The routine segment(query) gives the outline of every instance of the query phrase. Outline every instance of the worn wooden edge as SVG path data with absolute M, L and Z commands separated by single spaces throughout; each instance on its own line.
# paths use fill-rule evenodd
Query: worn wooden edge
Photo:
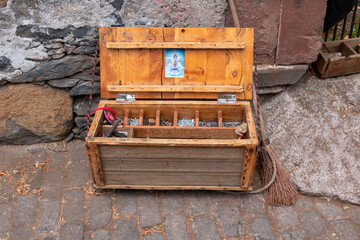
M 237 42 L 106 42 L 106 48 L 111 49 L 164 49 L 168 48 L 175 49 L 218 49 L 245 49 L 245 43 Z
M 245 102 L 243 103 L 245 110 L 248 127 L 249 137 L 252 141 L 254 141 L 256 146 L 258 146 L 259 142 L 257 136 L 255 125 L 255 120 L 252 111 L 250 102 Z
M 150 105 L 148 106 L 155 105 L 175 105 L 198 106 L 202 105 L 207 106 L 215 106 L 213 105 L 219 106 L 220 109 L 223 106 L 246 106 L 250 107 L 250 102 L 245 100 L 238 101 L 234 103 L 228 104 L 220 104 L 216 101 L 189 100 L 137 100 L 132 103 L 125 103 L 129 108 L 133 106 L 140 105 Z M 121 103 L 117 103 L 116 100 L 101 100 L 101 104 L 102 103 L 101 107 L 106 107 L 104 106 L 110 107 L 114 106 L 115 107 L 119 105 Z
M 99 147 L 96 145 L 87 145 L 87 149 L 90 165 L 93 177 L 94 183 L 100 186 L 104 186 L 106 183 L 102 165 L 101 160 Z
M 220 139 L 222 140 L 216 139 L 144 139 L 130 138 L 132 139 L 126 138 L 115 138 L 93 137 L 87 137 L 87 146 L 96 145 L 112 145 L 135 146 L 181 146 L 186 147 L 184 146 L 191 147 L 255 147 L 258 145 L 258 141 L 253 139 L 230 139 L 232 140 L 224 139 Z
M 243 86 L 226 86 L 222 85 L 214 86 L 211 85 L 201 86 L 167 85 L 108 85 L 106 89 L 110 92 L 167 92 L 176 92 L 209 93 L 243 93 Z
M 228 186 L 230 187 L 222 186 L 158 186 L 138 185 L 105 185 L 101 186 L 96 184 L 94 184 L 94 188 L 99 189 L 138 189 L 149 190 L 205 190 L 222 191 L 226 190 L 227 191 L 251 191 L 254 189 L 251 187 L 238 187 Z
M 246 187 L 251 186 L 253 179 L 255 171 L 257 156 L 257 148 L 251 147 L 245 147 L 244 154 L 243 166 L 242 167 L 241 180 L 240 184 L 242 187 Z

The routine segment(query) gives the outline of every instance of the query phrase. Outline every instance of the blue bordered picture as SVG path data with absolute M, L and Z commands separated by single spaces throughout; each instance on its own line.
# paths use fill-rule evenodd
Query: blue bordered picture
M 168 78 L 184 78 L 185 55 L 185 53 L 184 49 L 166 49 L 165 52 L 165 77 Z

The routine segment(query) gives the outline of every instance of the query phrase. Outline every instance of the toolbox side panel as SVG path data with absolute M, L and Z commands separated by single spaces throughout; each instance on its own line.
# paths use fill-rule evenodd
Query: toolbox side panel
M 100 146 L 100 152 L 103 170 L 107 185 L 135 185 L 158 186 L 229 186 L 240 187 L 244 154 L 244 148 L 239 148 L 181 147 L 155 147 L 133 146 Z

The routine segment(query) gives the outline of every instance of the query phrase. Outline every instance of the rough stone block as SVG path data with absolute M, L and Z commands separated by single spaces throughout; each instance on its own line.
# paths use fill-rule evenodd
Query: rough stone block
M 176 213 L 184 209 L 185 207 L 185 202 L 184 197 L 182 192 L 178 191 L 170 191 L 168 192 L 163 192 L 163 194 L 160 202 L 161 210 L 163 216 L 167 216 L 165 215 Z
M 302 196 L 298 198 L 297 201 L 294 206 L 297 208 L 308 209 L 314 208 L 314 203 L 311 197 L 308 197 Z
M 88 181 L 92 181 L 91 170 L 88 161 L 79 161 L 81 162 L 76 162 L 69 165 L 67 170 L 67 174 L 65 177 L 65 187 L 68 188 L 79 187 L 86 186 L 86 185 Z
M 175 240 L 180 239 L 185 240 L 189 240 L 190 238 L 187 231 L 187 226 L 185 217 L 181 214 L 176 214 L 178 215 L 171 215 L 166 217 L 165 224 L 165 232 L 168 240 Z
M 70 96 L 77 96 L 86 95 L 90 95 L 92 87 L 91 86 L 91 82 L 81 82 L 81 81 L 73 88 L 72 88 L 70 92 L 69 91 Z M 100 84 L 99 82 L 95 82 L 94 84 L 94 88 L 93 93 L 96 94 L 100 94 Z
M 274 212 L 277 220 L 280 224 L 287 227 L 294 226 L 298 224 L 298 219 L 295 213 L 291 207 L 292 206 L 281 206 L 277 207 L 273 207 Z
M 0 145 L 7 144 L 27 144 L 62 140 L 70 133 L 72 126 L 72 100 L 67 91 L 52 88 L 48 86 L 39 86 L 24 84 L 18 85 L 7 85 L 0 88 L 0 108 L 2 111 L 0 114 Z
M 108 195 L 94 196 L 96 197 L 91 198 L 90 209 L 90 227 L 91 229 L 95 229 L 104 227 L 108 224 L 111 219 L 112 215 L 112 204 L 111 197 L 108 193 Z
M 327 219 L 328 220 L 340 219 L 344 218 L 344 213 L 341 207 L 335 204 L 336 203 L 326 202 L 316 202 L 316 205 L 320 211 Z
M 255 28 L 255 39 L 257 51 L 258 64 L 274 64 L 276 53 L 277 41 L 278 37 L 279 25 L 281 9 L 281 0 L 256 1 L 240 0 L 235 0 L 234 2 L 241 27 L 251 28 Z M 228 9 L 226 22 L 226 26 L 234 27 L 233 18 L 231 14 L 230 9 Z
M 45 232 L 49 232 L 55 228 L 57 226 L 59 219 L 61 208 L 61 202 L 60 200 L 46 201 L 42 201 L 44 200 L 40 201 L 40 225 L 37 229 L 37 232 L 41 233 Z
M 31 195 L 27 195 L 19 197 L 19 200 L 15 210 L 14 217 L 14 222 L 15 226 L 20 226 L 30 224 L 34 222 L 35 218 L 36 211 L 37 205 L 37 196 L 32 194 Z
M 116 192 L 116 206 L 117 210 L 122 216 L 126 216 L 135 215 L 136 213 L 136 192 L 134 191 L 120 191 Z
M 73 189 L 74 190 L 69 190 L 65 191 L 64 196 L 65 203 L 63 207 L 63 218 L 66 220 L 78 219 L 82 219 L 84 215 L 84 194 L 83 190 Z
M 304 228 L 309 238 L 315 238 L 321 235 L 326 233 L 327 229 L 324 221 L 320 214 L 314 211 L 304 211 L 299 214 L 300 221 Z
M 59 79 L 51 80 L 47 82 L 50 86 L 58 88 L 69 88 L 73 87 L 78 83 L 79 79 L 67 78 L 63 78 L 65 79 Z
M 308 68 L 308 65 L 299 65 L 283 66 L 265 65 L 262 65 L 258 66 L 258 74 L 259 86 L 260 88 L 267 87 L 271 87 L 283 85 L 287 85 L 294 84 L 300 80 L 301 78 L 306 72 Z
M 158 232 L 153 232 L 149 234 L 147 234 L 144 238 L 144 240 L 165 240 L 165 239 L 162 233 Z
M 99 230 L 90 234 L 90 238 L 93 240 L 110 240 L 110 232 L 107 230 Z
M 162 222 L 162 219 L 159 208 L 159 204 L 154 194 L 149 192 L 140 192 L 140 193 L 137 197 L 137 207 L 139 215 L 140 224 L 142 228 L 150 227 L 158 224 Z
M 86 116 L 88 113 L 89 100 L 89 96 L 83 96 L 75 98 L 73 108 L 75 113 L 79 116 Z M 100 96 L 98 95 L 94 95 L 93 98 L 92 102 L 91 111 L 94 111 L 97 107 L 98 105 L 100 100 Z
M 339 221 L 335 221 L 331 222 L 331 224 L 337 233 L 340 239 L 343 240 L 349 240 L 358 239 L 360 236 L 360 235 L 353 225 L 347 220 L 341 220 Z
M 194 216 L 198 216 L 206 214 L 210 211 L 210 207 L 209 194 L 208 192 L 196 191 L 192 192 L 186 192 L 185 194 L 186 198 L 190 205 L 192 214 Z
M 54 172 L 49 172 L 43 173 L 43 181 L 42 185 L 43 193 L 43 198 L 52 200 L 59 199 L 62 197 L 63 193 L 62 191 L 64 182 L 64 173 L 63 169 L 60 169 Z
M 215 220 L 211 218 L 196 218 L 194 221 L 196 234 L 199 240 L 200 239 L 205 239 L 220 240 L 220 236 L 219 236 L 217 228 L 215 222 Z
M 276 239 L 276 237 L 273 230 L 270 222 L 268 218 L 264 215 L 261 215 L 251 221 L 250 226 L 254 239 L 271 240 Z
M 18 240 L 31 239 L 31 238 L 33 234 L 33 230 L 29 227 L 19 227 L 21 228 L 17 228 L 13 229 L 9 236 L 8 240 Z
M 135 218 L 133 218 L 129 220 L 117 220 L 116 223 L 116 227 L 115 236 L 112 237 L 120 240 L 139 239 L 139 235 L 140 235 L 138 227 L 138 225 Z
M 61 235 L 60 239 L 63 240 L 82 240 L 84 236 L 84 225 L 83 221 L 77 220 L 73 220 L 75 221 L 71 221 L 64 223 L 64 224 L 61 228 Z
M 306 239 L 305 231 L 301 229 L 293 229 L 295 230 L 286 231 L 281 234 L 281 239 L 284 240 L 301 240 Z
M 237 207 L 233 206 L 230 206 L 224 205 L 219 207 L 218 212 L 219 215 L 224 229 L 227 236 L 228 237 L 234 238 L 240 236 L 249 234 L 248 233 L 248 231 L 244 222 L 242 218 L 241 213 Z
M 250 213 L 265 213 L 265 202 L 264 198 L 262 194 L 251 194 L 243 196 L 242 195 L 242 199 L 243 205 L 246 211 Z
M 10 229 L 11 219 L 11 207 L 8 205 L 3 204 L 1 205 L 0 206 L 0 238 L 5 238 L 7 234 Z
M 304 63 L 310 63 L 316 60 L 321 46 L 321 40 L 327 0 L 313 1 L 307 1 L 291 0 L 289 1 L 283 1 L 282 4 L 277 52 L 276 63 L 286 65 Z

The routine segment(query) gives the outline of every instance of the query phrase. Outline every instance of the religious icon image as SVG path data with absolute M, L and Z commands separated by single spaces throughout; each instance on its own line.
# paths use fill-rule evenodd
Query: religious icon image
M 184 70 L 185 56 L 184 49 L 166 49 L 165 54 L 165 77 L 168 78 L 184 78 Z

